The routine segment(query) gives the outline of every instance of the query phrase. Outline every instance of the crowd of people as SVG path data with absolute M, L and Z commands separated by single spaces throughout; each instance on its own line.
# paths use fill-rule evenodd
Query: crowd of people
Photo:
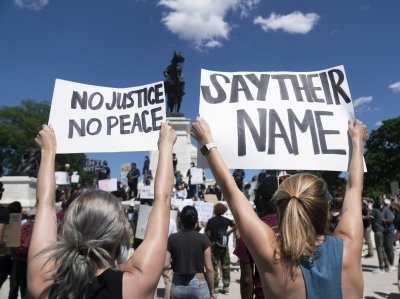
M 195 191 L 191 189 L 190 172 L 187 173 L 188 183 L 178 177 L 173 149 L 177 134 L 168 123 L 163 123 L 160 131 L 158 164 L 154 182 L 154 199 L 144 238 L 130 250 L 135 234 L 135 211 L 122 205 L 118 195 L 98 190 L 82 190 L 80 186 L 68 194 L 62 194 L 62 211 L 56 211 L 54 170 L 57 141 L 52 127 L 45 124 L 35 139 L 42 152 L 37 184 L 37 208 L 23 221 L 34 223 L 26 259 L 16 260 L 17 253 L 10 251 L 8 260 L 0 257 L 0 286 L 12 272 L 10 281 L 17 282 L 10 289 L 10 296 L 19 287 L 22 296 L 34 298 L 153 298 L 160 277 L 164 277 L 166 288 L 163 298 L 216 298 L 217 294 L 229 294 L 230 278 L 230 255 L 228 243 L 230 233 L 236 235 L 234 254 L 238 257 L 241 272 L 240 283 L 241 298 L 361 298 L 363 291 L 361 259 L 365 242 L 366 258 L 374 256 L 371 234 L 372 230 L 379 263 L 376 273 L 395 270 L 394 245 L 399 238 L 400 233 L 400 204 L 395 200 L 362 198 L 363 178 L 363 143 L 367 135 L 366 128 L 360 121 L 349 121 L 348 130 L 352 144 L 346 193 L 331 198 L 325 181 L 310 173 L 299 173 L 277 177 L 263 172 L 249 184 L 244 183 L 245 170 L 237 169 L 231 174 L 216 146 L 204 153 L 216 181 L 213 185 L 196 187 Z M 195 206 L 186 206 L 178 213 L 177 224 L 171 227 L 171 197 L 185 199 L 197 196 L 192 192 L 214 193 L 218 201 L 214 207 L 214 214 L 204 226 L 199 221 Z M 213 143 L 212 133 L 204 119 L 198 118 L 192 125 L 191 135 L 202 145 Z M 0 249 L 4 251 L 3 232 L 11 212 L 21 212 L 21 206 L 0 207 Z M 133 162 L 128 177 L 131 198 L 137 198 L 140 172 Z M 250 197 L 248 184 L 252 186 L 254 207 L 249 203 Z M 149 171 L 149 163 L 147 158 L 142 174 Z M 229 207 L 234 219 L 224 216 Z M 15 267 L 14 271 L 4 272 Z

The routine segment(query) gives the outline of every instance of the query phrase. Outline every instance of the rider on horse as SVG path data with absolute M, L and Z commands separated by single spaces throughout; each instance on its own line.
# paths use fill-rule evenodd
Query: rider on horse
M 180 53 L 175 51 L 171 63 L 164 71 L 164 76 L 167 78 L 164 80 L 165 90 L 167 95 L 169 112 L 174 112 L 174 108 L 176 107 L 176 112 L 179 112 L 182 98 L 185 93 L 184 91 L 185 83 L 182 72 L 182 65 L 184 61 L 184 57 Z

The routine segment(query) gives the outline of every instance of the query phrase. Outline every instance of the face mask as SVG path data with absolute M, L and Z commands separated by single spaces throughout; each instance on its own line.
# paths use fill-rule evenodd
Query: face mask
M 333 212 L 331 212 L 331 215 L 334 217 L 336 217 L 341 213 L 337 211 Z

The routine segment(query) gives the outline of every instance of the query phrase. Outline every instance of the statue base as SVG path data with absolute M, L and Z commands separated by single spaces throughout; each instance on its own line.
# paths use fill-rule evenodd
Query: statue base
M 197 149 L 191 142 L 190 132 L 191 124 L 191 120 L 182 116 L 173 116 L 167 114 L 167 120 L 177 133 L 177 139 L 173 149 L 173 153 L 175 153 L 178 160 L 177 167 L 177 171 L 180 171 L 185 181 L 187 182 L 186 174 L 192 162 L 197 166 Z M 156 168 L 157 168 L 159 152 L 157 151 L 153 151 L 149 153 L 150 163 L 150 168 L 155 178 Z
M 180 112 L 168 112 L 166 113 L 167 119 L 169 118 L 184 117 L 184 114 Z
M 23 208 L 34 207 L 36 203 L 36 191 L 37 179 L 32 177 L 24 176 L 2 176 L 0 180 L 4 185 L 4 191 L 2 199 L 0 202 L 0 204 L 8 204 L 15 201 L 19 201 Z

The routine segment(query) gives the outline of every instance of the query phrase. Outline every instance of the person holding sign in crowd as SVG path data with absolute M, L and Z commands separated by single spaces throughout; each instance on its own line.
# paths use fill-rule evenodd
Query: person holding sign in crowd
M 55 157 L 57 144 L 54 131 L 51 126 L 44 125 L 35 140 L 41 149 L 41 159 L 37 184 L 37 214 L 28 256 L 28 286 L 30 295 L 34 298 L 126 298 L 148 299 L 153 298 L 164 264 L 167 245 L 167 238 L 173 180 L 173 174 L 171 156 L 173 146 L 176 140 L 176 133 L 168 123 L 162 123 L 159 135 L 159 158 L 155 183 L 155 198 L 152 211 L 149 217 L 145 238 L 138 248 L 129 259 L 122 271 L 117 270 L 115 262 L 120 254 L 120 248 L 129 242 L 128 223 L 122 206 L 118 200 L 107 192 L 98 190 L 86 191 L 71 203 L 66 214 L 61 235 L 57 237 L 56 211 L 54 202 L 55 194 L 55 179 L 54 175 Z
M 343 203 L 341 218 L 332 236 L 327 234 L 329 208 L 326 183 L 321 179 L 311 174 L 305 173 L 292 175 L 282 182 L 274 196 L 279 219 L 278 235 L 258 217 L 237 185 L 213 141 L 212 134 L 208 123 L 200 116 L 192 126 L 191 135 L 204 147 L 202 151 L 228 203 L 242 238 L 254 259 L 259 272 L 265 298 L 306 299 L 323 298 L 327 299 L 350 298 L 361 298 L 363 294 L 363 279 L 361 267 L 361 258 L 363 242 L 362 209 L 363 167 L 363 144 L 367 136 L 366 126 L 358 120 L 349 120 L 348 125 L 348 132 L 351 139 L 348 184 Z

